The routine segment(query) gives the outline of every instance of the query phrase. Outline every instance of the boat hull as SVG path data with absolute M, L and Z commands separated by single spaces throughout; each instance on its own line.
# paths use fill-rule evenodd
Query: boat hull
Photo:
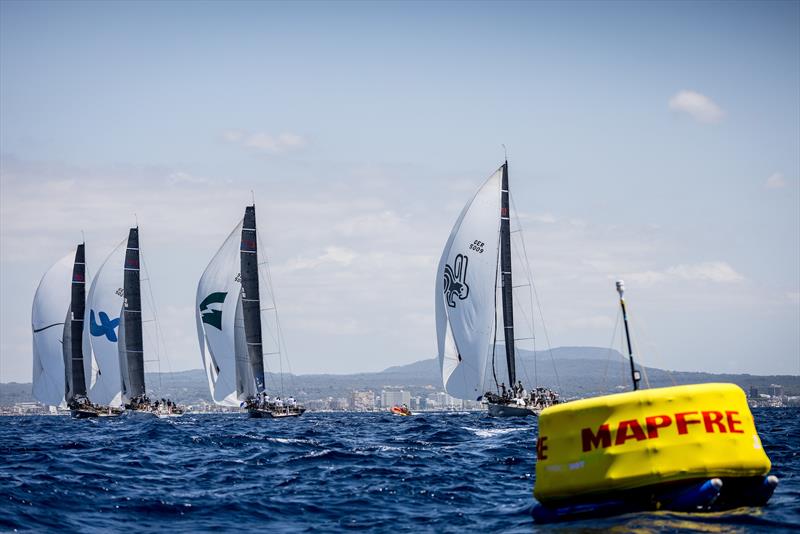
M 489 415 L 495 417 L 520 417 L 535 416 L 539 414 L 540 410 L 526 406 L 517 406 L 509 404 L 503 404 L 493 403 L 489 402 L 487 406 Z
M 73 418 L 80 419 L 84 419 L 95 418 L 99 417 L 98 413 L 93 410 L 74 409 L 70 411 Z
M 286 409 L 282 410 L 274 409 L 251 408 L 247 410 L 250 418 L 260 418 L 258 419 L 266 418 L 270 419 L 299 417 L 306 411 L 305 408 L 301 408 L 290 410 Z
M 109 408 L 105 409 L 96 409 L 78 408 L 76 409 L 71 409 L 70 412 L 72 417 L 78 419 L 106 418 L 107 417 L 118 417 L 124 413 L 122 410 Z
M 125 410 L 124 415 L 127 417 L 140 418 L 144 418 L 155 417 L 156 413 L 150 410 L 146 409 L 131 409 L 129 408 Z

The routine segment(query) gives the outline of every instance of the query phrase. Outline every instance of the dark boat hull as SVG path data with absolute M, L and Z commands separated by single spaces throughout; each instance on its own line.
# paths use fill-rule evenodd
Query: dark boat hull
M 123 411 L 118 409 L 110 409 L 108 408 L 104 409 L 100 408 L 96 409 L 78 408 L 74 408 L 70 410 L 72 418 L 81 419 L 115 417 L 122 415 Z
M 298 417 L 302 415 L 306 411 L 305 408 L 289 409 L 273 409 L 253 408 L 249 408 L 248 413 L 250 418 L 275 418 Z
M 540 410 L 536 408 L 528 406 L 517 406 L 510 404 L 503 404 L 488 402 L 488 412 L 490 416 L 497 417 L 518 417 L 537 416 L 540 412 Z
M 70 410 L 72 418 L 81 419 L 95 418 L 99 417 L 98 413 L 94 410 L 74 409 Z

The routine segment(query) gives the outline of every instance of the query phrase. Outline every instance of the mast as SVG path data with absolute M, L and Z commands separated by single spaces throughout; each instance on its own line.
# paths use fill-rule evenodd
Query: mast
M 124 347 L 120 347 L 120 351 L 124 353 L 123 365 L 127 365 L 127 374 L 130 382 L 129 399 L 145 394 L 145 389 L 142 326 L 142 315 L 140 277 L 140 258 L 138 226 L 130 229 L 125 256 L 124 271 L 124 295 L 122 313 L 124 332 Z
M 240 253 L 241 265 L 242 307 L 248 354 L 256 384 L 257 393 L 262 393 L 265 389 L 265 379 L 262 346 L 262 333 L 260 311 L 256 226 L 255 205 L 246 207 L 242 230 Z
M 510 224 L 508 171 L 507 160 L 502 167 L 501 202 L 500 247 L 500 260 L 502 287 L 502 298 L 504 333 L 504 340 L 509 382 L 508 387 L 512 389 L 516 382 L 513 312 L 512 278 L 511 255 Z
M 67 397 L 67 401 L 77 397 L 86 397 L 87 393 L 83 360 L 83 332 L 85 305 L 85 243 L 81 243 L 77 247 L 73 266 L 71 284 L 71 299 L 69 317 L 69 336 L 65 336 L 65 341 L 70 341 L 64 344 L 65 360 L 67 367 Z
M 624 298 L 624 281 L 620 280 L 616 282 L 616 287 L 620 297 L 620 301 L 623 317 L 626 336 L 632 382 L 634 391 L 638 390 L 638 383 L 640 379 L 640 373 L 635 369 L 629 329 L 626 308 Z

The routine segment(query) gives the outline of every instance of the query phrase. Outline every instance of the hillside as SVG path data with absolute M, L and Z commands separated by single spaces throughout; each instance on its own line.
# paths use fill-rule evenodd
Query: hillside
M 617 350 L 593 347 L 559 347 L 547 352 L 532 353 L 520 350 L 517 366 L 518 377 L 527 385 L 541 385 L 557 388 L 566 397 L 585 397 L 617 391 L 630 387 L 628 362 Z M 279 376 L 269 375 L 267 381 L 272 391 L 294 392 L 300 400 L 327 398 L 347 398 L 351 390 L 372 390 L 378 392 L 386 388 L 403 388 L 415 395 L 425 395 L 442 389 L 437 358 L 430 358 L 405 365 L 390 367 L 380 372 L 339 375 L 324 374 L 284 375 L 282 383 Z M 800 395 L 800 376 L 790 375 L 763 376 L 744 374 L 722 374 L 672 371 L 646 367 L 645 373 L 652 387 L 707 382 L 730 382 L 738 384 L 746 390 L 752 386 L 764 389 L 771 384 L 782 384 L 786 395 Z M 202 369 L 171 373 L 147 374 L 148 389 L 155 396 L 167 396 L 181 403 L 196 404 L 210 401 L 206 377 Z M 30 383 L 0 383 L 0 405 L 33 401 Z M 505 372 L 502 345 L 497 352 L 497 376 L 501 382 Z M 487 369 L 486 385 L 493 384 L 491 369 Z

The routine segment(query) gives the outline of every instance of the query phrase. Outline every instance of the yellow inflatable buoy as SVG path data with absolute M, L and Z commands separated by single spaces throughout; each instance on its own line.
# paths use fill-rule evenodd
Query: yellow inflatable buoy
M 733 384 L 713 383 L 642 390 L 575 401 L 546 408 L 539 416 L 539 437 L 537 441 L 536 481 L 534 495 L 543 504 L 548 504 L 607 495 L 611 493 L 672 482 L 723 477 L 751 477 L 767 475 L 772 465 L 764 451 L 742 389 Z

